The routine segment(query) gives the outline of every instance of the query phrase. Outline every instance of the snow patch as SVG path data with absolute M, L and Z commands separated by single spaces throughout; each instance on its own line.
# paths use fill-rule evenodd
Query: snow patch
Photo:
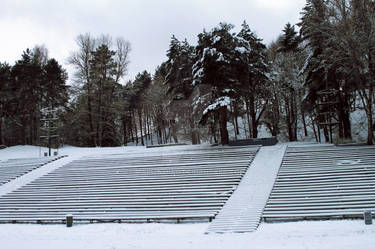
M 244 47 L 236 47 L 235 50 L 236 51 L 240 53 L 241 54 L 249 53 L 249 51 Z
M 203 111 L 203 115 L 205 115 L 209 112 L 218 109 L 219 107 L 228 106 L 229 106 L 232 101 L 230 97 L 226 96 L 222 97 L 219 97 L 214 103 L 210 105 Z

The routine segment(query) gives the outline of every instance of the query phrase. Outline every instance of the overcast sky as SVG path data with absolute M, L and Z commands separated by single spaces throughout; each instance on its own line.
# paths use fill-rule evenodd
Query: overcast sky
M 146 70 L 153 73 L 157 65 L 161 64 L 166 58 L 166 54 L 172 33 L 180 40 L 187 38 L 190 44 L 195 44 L 197 40 L 197 35 L 205 29 L 210 30 L 220 22 L 227 22 L 235 25 L 235 31 L 239 31 L 242 21 L 246 20 L 252 30 L 268 44 L 277 38 L 287 22 L 294 24 L 299 21 L 301 11 L 305 4 L 305 0 L 163 0 L 32 0 L 1 0 L 0 13 L 0 29 L 1 33 L 0 46 L 0 62 L 7 62 L 12 65 L 17 60 L 21 58 L 22 50 L 43 44 L 48 48 L 50 57 L 56 58 L 71 74 L 71 70 L 66 64 L 66 59 L 72 51 L 76 50 L 75 38 L 80 34 L 89 33 L 95 36 L 106 33 L 114 38 L 121 36 L 130 42 L 132 47 L 127 79 L 133 79 L 137 73 Z

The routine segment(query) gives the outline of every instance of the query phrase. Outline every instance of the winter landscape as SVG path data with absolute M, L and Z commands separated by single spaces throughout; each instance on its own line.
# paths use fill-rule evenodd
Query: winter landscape
M 254 0 L 233 2 L 218 0 L 176 2 L 171 0 L 48 1 L 4 0 L 0 9 L 0 28 L 5 36 L 0 41 L 0 248 L 216 248 L 375 248 L 375 225 L 371 224 L 375 211 L 375 117 L 375 2 L 371 0 Z

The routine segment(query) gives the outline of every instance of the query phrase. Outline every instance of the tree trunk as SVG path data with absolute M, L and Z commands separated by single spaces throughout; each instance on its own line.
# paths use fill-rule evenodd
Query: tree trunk
M 128 141 L 127 130 L 126 120 L 124 119 L 122 120 L 123 130 L 123 144 L 126 145 L 127 145 Z
M 330 141 L 329 134 L 329 130 L 328 132 L 327 126 L 324 126 L 323 131 L 324 132 L 325 142 L 329 143 Z
M 190 117 L 189 121 L 190 125 L 191 133 L 192 144 L 194 145 L 196 144 L 200 144 L 199 131 L 196 129 L 195 124 L 193 118 L 194 117 Z
M 246 109 L 246 113 L 248 125 L 249 133 L 249 138 L 252 138 L 253 137 L 252 134 L 251 122 L 250 118 L 249 103 L 248 101 L 245 101 Z
M 236 126 L 237 124 L 235 120 L 235 114 L 233 105 L 230 105 L 231 110 L 233 114 L 232 117 L 233 130 L 234 132 L 235 140 L 237 140 L 237 128 Z
M 240 134 L 239 129 L 238 121 L 238 117 L 236 114 L 235 119 L 236 134 L 239 135 Z
M 141 138 L 141 143 L 143 147 L 144 145 L 143 133 L 142 120 L 142 114 L 140 109 L 138 109 L 139 124 L 140 128 Z
M 162 131 L 160 127 L 159 126 L 157 135 L 158 143 L 158 144 L 162 144 Z
M 163 132 L 164 142 L 162 143 L 167 144 L 168 143 L 167 132 L 165 127 L 163 127 Z
M 247 132 L 245 117 L 244 116 L 240 117 L 242 118 L 242 124 L 244 129 L 245 137 L 246 139 L 248 136 L 248 130 Z
M 359 92 L 366 114 L 368 125 L 368 129 L 367 144 L 369 145 L 373 145 L 373 137 L 374 139 L 373 132 L 373 116 L 372 112 L 373 96 L 373 90 L 371 84 L 369 88 L 370 89 L 360 89 Z
M 229 137 L 227 127 L 227 107 L 225 106 L 223 106 L 219 108 L 220 114 L 220 122 L 219 120 L 220 126 L 221 144 L 224 145 L 230 144 L 229 143 Z
M 314 121 L 317 127 L 318 137 L 318 139 L 319 143 L 321 143 L 321 132 L 319 124 L 316 120 Z
M 373 145 L 374 141 L 373 142 L 374 138 L 373 133 L 374 132 L 373 128 L 373 124 L 372 122 L 373 118 L 371 117 L 373 116 L 372 113 L 371 108 L 372 109 L 370 106 L 370 110 L 371 112 L 368 113 L 368 131 L 367 144 L 369 145 Z
M 317 143 L 318 141 L 319 143 L 318 138 L 315 126 L 314 122 L 312 117 L 310 118 L 311 120 L 311 125 L 312 123 L 313 132 Z
M 294 94 L 294 98 L 292 99 L 293 109 L 292 107 L 293 113 L 292 111 L 293 115 L 293 137 L 294 141 L 297 141 L 298 140 L 297 137 L 298 121 L 297 110 L 296 96 Z
M 305 112 L 303 111 L 301 111 L 302 123 L 303 123 L 304 131 L 304 136 L 307 137 L 308 135 L 306 122 L 305 117 Z M 315 132 L 315 127 L 314 130 Z
M 144 117 L 145 115 L 145 120 L 143 120 L 144 128 L 145 136 L 144 134 L 145 140 L 145 144 L 148 145 L 148 138 L 147 125 L 147 121 L 146 117 L 147 115 L 145 112 Z
M 249 98 L 249 110 L 251 118 L 252 125 L 252 138 L 257 138 L 258 136 L 258 124 L 256 114 L 258 113 L 256 113 L 254 96 L 252 95 L 250 95 Z
M 151 144 L 152 146 L 153 144 L 153 135 L 151 127 L 152 123 L 151 122 L 151 118 L 148 114 L 147 122 L 149 137 Z
M 0 116 L 0 145 L 6 144 L 4 142 L 2 128 L 3 130 L 3 118 L 4 117 Z
M 236 138 L 237 140 L 237 135 L 239 135 L 240 134 L 239 130 L 238 119 L 238 110 L 237 110 L 235 105 L 233 105 L 233 112 L 234 122 L 235 132 Z
M 91 146 L 95 146 L 96 144 L 96 142 L 94 134 L 94 128 L 92 114 L 92 103 L 91 94 L 89 90 L 88 91 L 88 103 L 87 101 L 88 107 L 88 115 L 90 131 L 89 134 L 90 139 L 89 143 L 91 143 Z
M 133 114 L 132 117 L 133 115 L 134 126 L 135 132 L 136 144 L 138 147 L 138 133 L 136 121 L 136 117 L 134 111 L 131 113 Z

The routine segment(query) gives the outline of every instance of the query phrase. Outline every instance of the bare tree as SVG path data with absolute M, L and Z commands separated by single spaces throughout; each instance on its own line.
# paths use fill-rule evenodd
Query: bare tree
M 130 42 L 125 40 L 121 37 L 120 37 L 116 39 L 116 48 L 115 63 L 117 64 L 117 68 L 116 73 L 117 71 L 116 78 L 116 82 L 119 83 L 119 81 L 122 77 L 126 75 L 128 66 L 130 62 L 129 59 L 129 54 L 131 50 L 131 47 Z
M 88 33 L 84 34 L 81 34 L 77 37 L 76 42 L 78 46 L 78 51 L 72 52 L 68 59 L 69 64 L 73 65 L 76 70 L 75 76 L 75 80 L 78 84 L 82 86 L 84 85 L 86 89 L 87 93 L 87 106 L 88 112 L 87 112 L 89 123 L 89 132 L 91 140 L 91 146 L 96 144 L 93 118 L 92 97 L 92 86 L 90 74 L 90 61 L 92 57 L 92 52 L 96 46 L 96 42 L 94 38 Z
M 48 50 L 44 44 L 40 45 L 36 45 L 32 50 L 32 52 L 34 59 L 36 59 L 42 65 L 46 65 L 48 61 L 49 57 L 49 53 Z

